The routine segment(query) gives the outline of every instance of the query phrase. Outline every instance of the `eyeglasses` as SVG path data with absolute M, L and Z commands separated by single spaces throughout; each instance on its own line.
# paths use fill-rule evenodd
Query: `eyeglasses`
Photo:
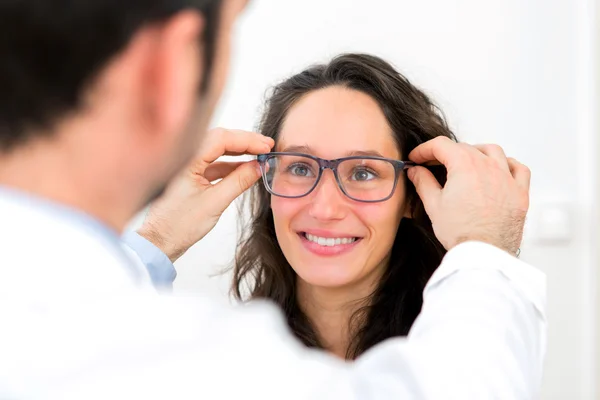
M 264 184 L 267 191 L 276 196 L 288 198 L 299 198 L 308 195 L 316 188 L 325 169 L 331 169 L 342 192 L 352 200 L 363 202 L 381 202 L 389 199 L 393 194 L 397 184 L 400 172 L 416 164 L 409 161 L 401 161 L 379 157 L 369 156 L 356 156 L 327 160 L 301 153 L 277 152 L 258 155 L 257 159 L 261 169 Z

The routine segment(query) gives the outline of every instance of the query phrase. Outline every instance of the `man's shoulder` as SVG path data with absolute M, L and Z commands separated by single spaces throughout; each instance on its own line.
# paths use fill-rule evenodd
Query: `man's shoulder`
M 91 290 L 98 290 L 103 287 L 110 288 L 123 284 L 132 277 L 127 275 L 126 260 L 119 257 L 118 253 L 91 232 L 87 232 L 36 209 L 0 199 L 0 239 L 3 249 L 0 255 L 0 285 L 2 296 L 13 295 L 36 297 L 61 296 L 65 293 L 84 293 Z

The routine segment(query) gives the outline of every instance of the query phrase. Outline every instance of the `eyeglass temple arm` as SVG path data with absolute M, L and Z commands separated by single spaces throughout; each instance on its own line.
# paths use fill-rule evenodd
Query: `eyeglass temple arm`
M 426 167 L 437 166 L 443 166 L 443 164 L 438 161 L 429 161 L 422 164 L 418 164 L 414 162 L 410 161 L 404 161 L 404 169 L 416 166 L 422 166 Z

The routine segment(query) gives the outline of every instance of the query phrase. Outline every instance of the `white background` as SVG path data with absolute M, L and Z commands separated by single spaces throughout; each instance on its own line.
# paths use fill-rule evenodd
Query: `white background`
M 232 128 L 251 129 L 256 125 L 266 88 L 309 64 L 325 61 L 343 51 L 364 51 L 384 57 L 432 96 L 441 105 L 460 140 L 473 143 L 492 142 L 501 144 L 508 154 L 526 163 L 533 170 L 532 205 L 522 257 L 548 273 L 549 343 L 542 398 L 568 400 L 595 399 L 594 339 L 595 291 L 597 256 L 593 248 L 598 241 L 596 226 L 598 216 L 593 208 L 598 199 L 595 192 L 597 160 L 595 77 L 598 71 L 595 50 L 597 30 L 592 0 L 355 0 L 252 0 L 236 31 L 230 83 L 213 124 Z M 223 297 L 229 284 L 227 276 L 209 277 L 230 264 L 236 244 L 236 209 L 228 210 L 215 230 L 178 262 L 177 290 L 203 291 Z

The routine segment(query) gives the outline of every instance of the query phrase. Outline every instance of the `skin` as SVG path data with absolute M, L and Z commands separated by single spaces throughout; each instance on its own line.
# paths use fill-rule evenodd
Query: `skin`
M 315 190 L 307 196 L 294 199 L 272 196 L 271 204 L 278 242 L 286 258 L 298 276 L 298 299 L 307 315 L 315 325 L 322 340 L 331 351 L 344 358 L 349 340 L 348 319 L 376 287 L 389 262 L 389 257 L 398 227 L 406 209 L 404 180 L 400 179 L 392 197 L 387 202 L 365 203 L 352 200 L 343 194 L 330 170 L 326 170 Z M 387 121 L 378 104 L 369 96 L 361 92 L 341 87 L 331 87 L 307 94 L 289 111 L 276 147 L 277 151 L 292 151 L 306 153 L 326 159 L 332 159 L 365 153 L 398 160 L 402 159 Z M 311 250 L 304 236 L 306 232 L 322 237 L 356 237 L 360 239 L 351 246 L 333 246 L 347 249 L 339 254 L 324 255 Z

